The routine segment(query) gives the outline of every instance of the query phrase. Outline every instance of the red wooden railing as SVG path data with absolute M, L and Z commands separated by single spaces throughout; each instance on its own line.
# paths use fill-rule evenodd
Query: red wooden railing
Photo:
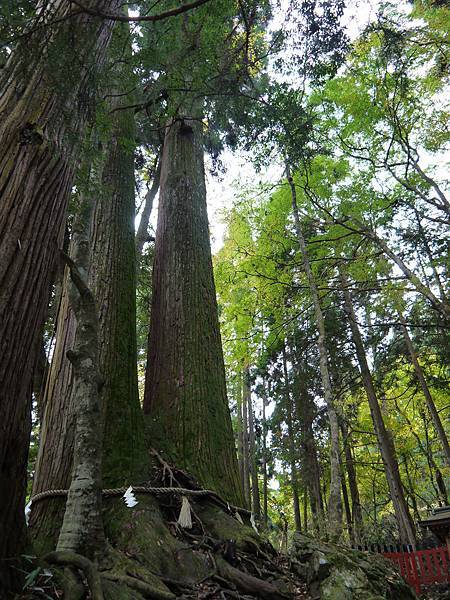
M 441 547 L 411 552 L 384 552 L 383 555 L 398 566 L 401 574 L 415 590 L 419 596 L 421 593 L 421 587 L 436 583 L 450 582 L 450 558 L 447 547 Z

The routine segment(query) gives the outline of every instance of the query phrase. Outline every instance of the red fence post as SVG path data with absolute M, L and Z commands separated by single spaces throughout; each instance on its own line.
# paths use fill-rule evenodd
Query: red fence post
M 442 547 L 412 552 L 388 552 L 382 553 L 385 557 L 393 562 L 398 567 L 401 574 L 414 589 L 419 596 L 421 593 L 421 586 L 435 583 L 450 582 L 450 559 L 447 547 Z

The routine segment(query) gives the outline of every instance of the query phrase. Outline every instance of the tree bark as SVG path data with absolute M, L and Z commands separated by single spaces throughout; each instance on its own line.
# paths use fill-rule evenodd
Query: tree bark
M 417 353 L 415 349 L 407 328 L 407 324 L 401 311 L 399 309 L 398 314 L 405 341 L 414 369 L 418 381 L 422 390 L 428 410 L 430 414 L 436 432 L 441 443 L 447 465 L 450 467 L 450 445 L 438 412 L 432 397 L 418 359 Z
M 230 501 L 240 505 L 243 501 L 226 390 L 224 365 L 220 338 L 207 218 L 202 139 L 202 124 L 198 119 L 173 119 L 166 129 L 162 162 L 158 223 L 156 235 L 150 334 L 144 406 L 154 429 L 155 442 L 169 453 L 175 463 L 196 475 L 203 486 L 210 487 Z
M 247 368 L 245 375 L 247 380 L 246 387 L 246 393 L 248 410 L 249 430 L 250 469 L 251 473 L 252 501 L 252 510 L 254 517 L 259 522 L 261 518 L 261 509 L 259 489 L 258 470 L 257 465 L 256 448 L 255 431 L 254 416 L 251 395 L 251 390 L 249 378 L 249 372 Z
M 309 497 L 312 516 L 314 525 L 319 533 L 323 529 L 323 503 L 320 482 L 320 467 L 318 459 L 316 442 L 314 438 L 313 425 L 315 411 L 313 401 L 310 397 L 308 391 L 306 384 L 306 375 L 302 372 L 297 363 L 298 381 L 298 389 L 299 393 L 294 398 L 297 416 L 300 425 L 301 433 L 302 456 L 303 464 L 303 478 L 305 487 L 309 492 Z
M 93 84 L 96 72 L 103 61 L 111 32 L 111 21 L 95 18 L 85 12 L 66 18 L 73 5 L 66 2 L 55 2 L 39 17 L 55 22 L 44 36 L 41 29 L 32 32 L 17 45 L 0 74 L 0 112 L 2 116 L 0 127 L 0 288 L 2 292 L 0 300 L 0 420 L 2 428 L 0 439 L 0 531 L 0 576 L 5 590 L 18 585 L 17 571 L 9 568 L 11 559 L 17 558 L 23 549 L 25 480 L 30 424 L 30 404 L 33 372 L 39 350 L 40 336 L 48 305 L 51 275 L 63 236 L 63 228 L 72 182 L 75 140 L 82 139 L 91 99 L 94 95 Z M 114 12 L 120 4 L 117 0 L 87 0 L 86 5 Z
M 247 393 L 247 370 L 246 368 L 242 374 L 241 382 L 242 382 L 241 390 L 242 398 L 242 424 L 243 446 L 243 488 L 246 505 L 251 510 L 251 496 L 250 473 L 251 466 L 250 461 L 249 432 L 249 419 Z
M 73 369 L 73 387 L 72 402 L 74 407 L 75 423 L 73 458 L 73 467 L 64 516 L 56 551 L 72 551 L 90 558 L 94 557 L 101 549 L 105 540 L 101 513 L 102 487 L 102 437 L 103 430 L 102 415 L 99 391 L 100 385 L 99 358 L 99 322 L 97 308 L 94 296 L 87 284 L 89 261 L 89 232 L 92 214 L 93 200 L 83 197 L 74 228 L 73 238 L 74 260 L 67 258 L 71 279 L 68 292 L 69 300 L 76 319 L 76 326 L 73 348 L 67 353 Z
M 157 158 L 156 166 L 151 186 L 148 190 L 144 201 L 144 205 L 135 239 L 136 255 L 138 261 L 141 256 L 144 244 L 148 239 L 148 229 L 153 206 L 154 200 L 158 192 L 160 183 L 161 163 L 161 157 L 160 154 Z
M 361 537 L 363 525 L 362 510 L 359 492 L 355 465 L 351 449 L 348 429 L 345 421 L 340 420 L 340 424 L 345 456 L 345 465 L 347 473 L 352 506 L 351 507 L 352 522 L 353 542 L 358 545 L 361 541 Z
M 328 363 L 326 341 L 325 324 L 317 287 L 310 265 L 298 211 L 295 185 L 290 173 L 289 167 L 286 163 L 286 173 L 292 196 L 292 206 L 297 237 L 301 252 L 303 265 L 307 278 L 313 303 L 318 333 L 318 347 L 320 359 L 320 369 L 324 395 L 330 426 L 330 492 L 328 517 L 331 540 L 338 541 L 342 531 L 342 512 L 341 489 L 339 434 L 339 425 L 332 392 Z
M 268 486 L 267 463 L 267 432 L 266 409 L 267 396 L 266 395 L 265 385 L 263 381 L 264 391 L 262 401 L 262 427 L 263 431 L 262 450 L 262 459 L 263 481 L 263 522 L 265 526 L 267 526 L 268 520 Z
M 391 437 L 385 425 L 367 360 L 362 339 L 359 330 L 349 290 L 349 284 L 344 272 L 341 267 L 339 270 L 344 298 L 344 306 L 348 317 L 364 387 L 366 391 L 375 432 L 377 436 L 378 443 L 385 470 L 387 480 L 398 524 L 400 538 L 403 543 L 411 544 L 415 548 L 416 540 L 415 526 L 408 509 L 400 476 L 399 467 Z
M 138 397 L 136 353 L 135 257 L 134 234 L 134 160 L 129 141 L 134 141 L 134 117 L 132 111 L 117 111 L 104 159 L 100 193 L 95 204 L 90 237 L 89 283 L 99 307 L 99 362 L 104 381 L 101 391 L 102 414 L 105 434 L 104 443 L 103 479 L 106 485 L 113 487 L 135 483 L 145 459 L 143 437 L 143 419 Z M 45 395 L 46 408 L 42 431 L 33 490 L 34 494 L 49 489 L 67 489 L 70 482 L 74 437 L 74 409 L 72 364 L 66 358 L 67 351 L 73 347 L 75 326 L 73 313 L 68 304 L 66 279 L 58 318 L 56 343 Z M 49 498 L 32 506 L 30 528 L 36 543 L 48 551 L 57 537 L 61 522 L 63 505 L 60 499 Z M 114 34 L 120 41 L 126 33 L 125 28 L 118 28 Z
M 288 429 L 288 438 L 289 460 L 291 471 L 291 483 L 293 498 L 294 518 L 296 531 L 302 531 L 300 508 L 298 490 L 298 475 L 297 471 L 295 447 L 293 421 L 293 408 L 289 380 L 287 365 L 286 345 L 283 341 L 282 355 L 284 382 L 284 391 L 286 406 L 286 418 Z

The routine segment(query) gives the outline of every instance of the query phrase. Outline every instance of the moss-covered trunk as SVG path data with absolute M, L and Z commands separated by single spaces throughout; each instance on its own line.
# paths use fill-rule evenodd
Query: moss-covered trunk
M 90 236 L 89 283 L 99 308 L 99 358 L 100 372 L 104 383 L 101 392 L 104 428 L 104 444 L 103 479 L 105 485 L 113 487 L 136 482 L 140 465 L 145 459 L 143 439 L 143 419 L 138 397 L 136 351 L 135 258 L 134 231 L 134 162 L 132 146 L 134 139 L 134 117 L 130 111 L 115 111 L 116 119 L 108 145 L 101 181 L 102 190 L 96 202 Z M 44 417 L 33 494 L 49 489 L 67 489 L 70 479 L 72 464 L 74 425 L 74 411 L 72 387 L 72 367 L 65 354 L 72 347 L 74 334 L 74 317 L 67 301 L 67 290 L 65 290 L 58 319 L 56 345 L 46 389 Z M 47 547 L 55 542 L 60 527 L 64 502 L 57 498 L 48 498 L 33 505 L 30 524 L 34 538 Z
M 167 451 L 177 465 L 190 471 L 199 479 L 203 486 L 212 488 L 234 503 L 241 504 L 242 498 L 230 416 L 228 406 L 209 239 L 202 141 L 202 122 L 192 119 L 176 119 L 167 126 L 162 161 L 158 222 L 157 226 L 149 346 L 144 408 L 150 418 L 152 431 L 159 446 Z
M 95 77 L 110 39 L 111 23 L 82 12 L 68 19 L 66 13 L 74 8 L 68 2 L 55 2 L 45 8 L 52 14 L 40 15 L 53 23 L 42 36 L 42 28 L 38 28 L 17 45 L 0 75 L 0 206 L 0 358 L 0 420 L 2 427 L 0 447 L 0 577 L 5 589 L 18 580 L 17 571 L 8 568 L 11 560 L 18 556 L 23 548 L 25 479 L 30 426 L 30 405 L 33 370 L 39 350 L 40 336 L 47 309 L 51 276 L 58 248 L 61 244 L 67 203 L 72 183 L 73 148 L 76 140 L 82 137 L 89 107 L 94 94 Z M 88 0 L 86 5 L 109 11 L 117 10 L 118 0 Z

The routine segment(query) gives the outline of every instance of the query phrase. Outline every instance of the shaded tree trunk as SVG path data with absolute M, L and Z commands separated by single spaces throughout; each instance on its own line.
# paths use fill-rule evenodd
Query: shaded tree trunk
M 340 425 L 344 449 L 345 459 L 345 465 L 347 473 L 351 500 L 352 504 L 351 508 L 353 541 L 356 545 L 361 542 L 362 526 L 363 528 L 362 510 L 356 474 L 356 470 L 351 448 L 348 429 L 345 421 L 341 420 Z
M 134 218 L 134 163 L 132 150 L 127 150 L 130 141 L 134 139 L 134 115 L 127 111 L 117 111 L 101 178 L 102 188 L 94 209 L 90 240 L 89 283 L 99 307 L 99 363 L 104 382 L 101 393 L 105 434 L 104 447 L 103 478 L 106 485 L 114 487 L 136 482 L 135 478 L 139 476 L 141 464 L 145 460 L 143 438 L 143 420 L 138 396 L 136 354 Z M 45 411 L 33 490 L 34 494 L 49 489 L 67 489 L 70 481 L 74 439 L 74 407 L 72 366 L 65 356 L 74 344 L 75 323 L 73 313 L 68 303 L 66 278 L 58 319 L 56 344 L 45 393 Z M 49 498 L 32 506 L 30 526 L 34 540 L 46 550 L 51 549 L 60 528 L 64 502 L 56 498 Z
M 401 541 L 415 546 L 416 536 L 414 524 L 409 511 L 401 481 L 398 463 L 392 441 L 384 422 L 367 359 L 361 335 L 358 326 L 350 294 L 348 281 L 341 267 L 339 270 L 344 298 L 344 306 L 348 317 L 362 379 L 367 396 L 376 435 L 385 470 L 386 477 L 398 523 L 399 533 Z
M 244 427 L 243 420 L 242 391 L 241 374 L 239 374 L 236 396 L 237 412 L 237 441 L 238 463 L 241 489 L 245 491 L 244 461 Z
M 293 408 L 288 374 L 286 348 L 285 342 L 283 342 L 282 353 L 284 384 L 286 408 L 286 417 L 288 428 L 288 438 L 289 460 L 291 471 L 291 483 L 293 498 L 294 517 L 296 530 L 301 532 L 301 519 L 298 489 L 298 477 L 296 461 L 293 421 Z
M 297 417 L 300 424 L 301 434 L 302 456 L 303 467 L 302 471 L 305 488 L 309 491 L 309 498 L 314 525 L 319 532 L 323 526 L 323 502 L 320 481 L 320 468 L 318 459 L 316 443 L 313 430 L 313 425 L 315 410 L 313 402 L 308 393 L 306 385 L 305 376 L 301 371 L 297 365 L 298 388 L 299 394 L 294 397 Z
M 262 444 L 262 459 L 263 481 L 263 522 L 265 526 L 267 526 L 268 520 L 268 485 L 267 462 L 267 432 L 266 409 L 266 405 L 267 399 L 265 387 L 263 382 L 264 387 L 262 408 L 262 433 L 263 437 Z
M 259 490 L 259 486 L 257 462 L 256 449 L 255 430 L 254 415 L 251 397 L 251 389 L 249 379 L 249 373 L 247 368 L 246 373 L 247 383 L 246 390 L 249 424 L 249 440 L 250 462 L 252 493 L 252 510 L 254 517 L 258 522 L 261 518 L 261 508 Z
M 406 345 L 413 365 L 416 376 L 422 390 L 428 410 L 430 414 L 436 432 L 440 441 L 447 465 L 450 467 L 450 445 L 438 412 L 432 397 L 418 359 L 417 353 L 415 349 L 407 328 L 407 324 L 401 311 L 398 311 L 399 318 Z
M 64 18 L 72 8 L 71 3 L 60 2 L 50 5 L 48 13 L 40 16 L 55 22 L 49 35 L 42 35 L 42 28 L 22 40 L 15 48 L 1 72 L 0 81 L 0 195 L 1 199 L 0 222 L 0 357 L 0 421 L 3 425 L 0 440 L 0 528 L 0 576 L 5 590 L 18 584 L 17 571 L 8 568 L 10 560 L 18 556 L 23 549 L 25 479 L 30 426 L 30 404 L 33 372 L 39 350 L 40 337 L 48 305 L 51 276 L 58 250 L 62 243 L 67 204 L 72 184 L 75 140 L 82 138 L 89 106 L 94 95 L 93 82 L 110 40 L 111 22 L 81 12 L 69 19 Z M 87 0 L 87 6 L 114 12 L 120 4 L 117 0 Z
M 209 238 L 204 171 L 201 121 L 186 118 L 173 120 L 166 129 L 162 162 L 158 223 L 156 235 L 150 334 L 144 405 L 145 412 L 149 415 L 155 442 L 168 452 L 174 462 L 197 476 L 203 486 L 212 488 L 228 500 L 238 504 L 243 502 L 226 391 L 224 366 L 220 336 Z
M 136 251 L 136 256 L 139 261 L 140 256 L 141 256 L 144 244 L 148 241 L 149 238 L 148 231 L 150 219 L 153 207 L 154 200 L 158 192 L 160 183 L 161 163 L 161 155 L 158 155 L 153 178 L 152 183 L 145 196 L 144 205 L 135 239 Z
M 76 320 L 76 326 L 73 348 L 66 354 L 72 365 L 73 375 L 73 392 L 71 400 L 74 408 L 75 424 L 72 473 L 65 511 L 57 546 L 57 551 L 71 551 L 93 558 L 101 549 L 105 541 L 101 512 L 102 468 L 102 448 L 103 428 L 100 399 L 99 345 L 98 341 L 99 323 L 95 298 L 87 284 L 89 261 L 89 232 L 92 214 L 93 200 L 82 196 L 79 212 L 74 225 L 73 240 L 73 260 L 67 257 L 71 280 L 68 290 L 69 301 Z
M 294 182 L 290 174 L 289 166 L 286 164 L 286 173 L 292 196 L 292 206 L 297 237 L 301 252 L 304 270 L 306 274 L 313 303 L 318 333 L 318 347 L 320 359 L 320 369 L 324 395 L 330 427 L 330 496 L 328 506 L 329 531 L 331 538 L 336 542 L 342 533 L 342 513 L 340 464 L 339 457 L 340 453 L 339 442 L 339 427 L 337 415 L 334 404 L 329 371 L 326 341 L 325 324 L 317 287 L 310 265 L 298 211 L 296 191 Z
M 250 473 L 250 459 L 249 436 L 249 426 L 248 428 L 249 421 L 247 391 L 247 370 L 244 370 L 241 380 L 241 393 L 242 419 L 243 453 L 243 488 L 246 505 L 251 510 L 251 496 Z

